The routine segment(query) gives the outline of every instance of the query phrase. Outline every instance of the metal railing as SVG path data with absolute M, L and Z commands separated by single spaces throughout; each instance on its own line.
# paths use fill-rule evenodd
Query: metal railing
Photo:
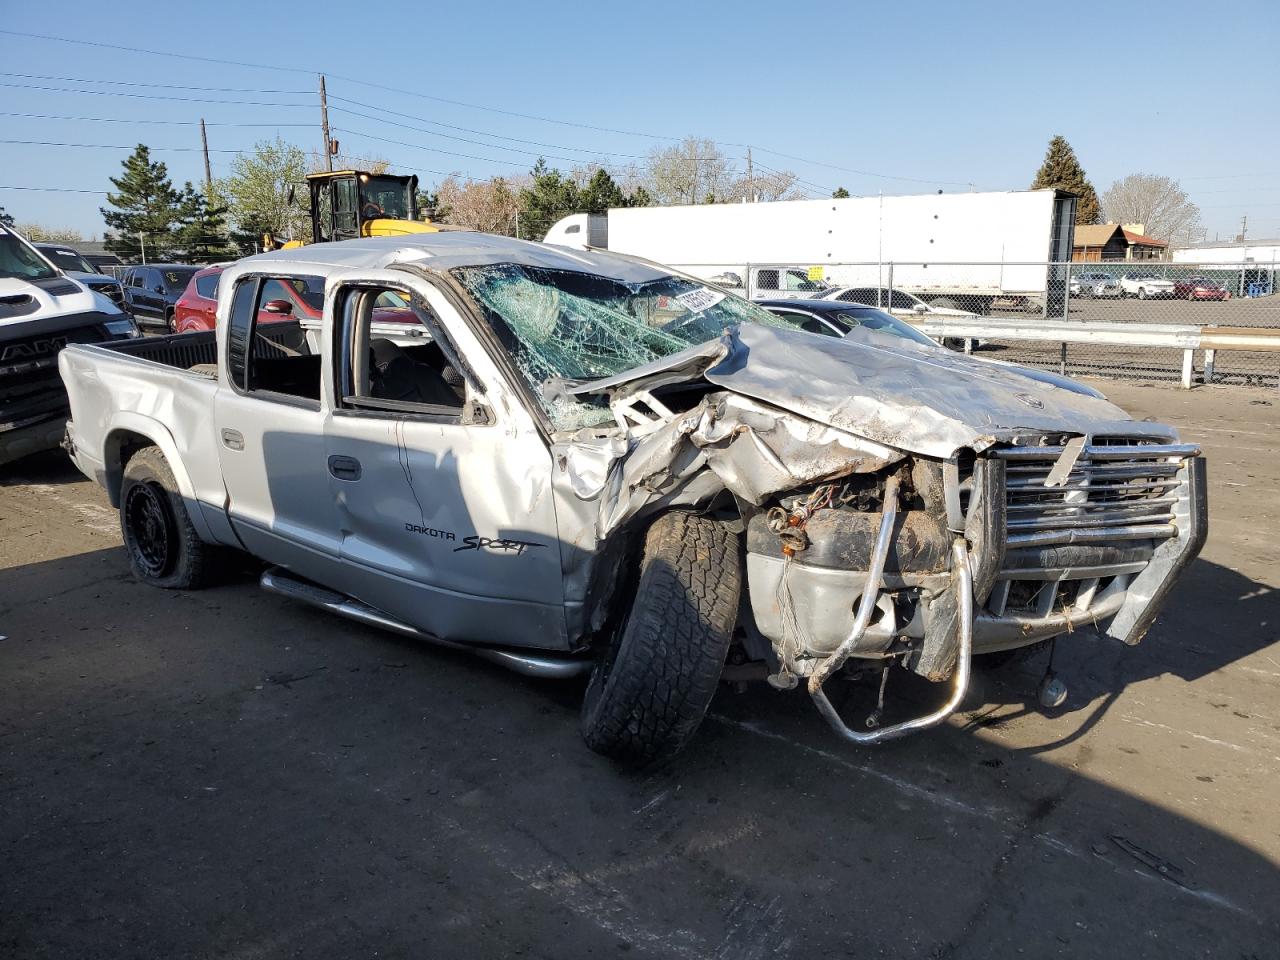
M 1018 363 L 1056 367 L 1068 373 L 1162 380 L 1185 380 L 1198 374 L 1206 382 L 1271 386 L 1280 383 L 1280 368 L 1269 338 L 1231 339 L 1231 347 L 1186 346 L 1186 340 L 1200 338 L 1204 329 L 1280 331 L 1280 263 L 1193 264 L 1151 260 L 1074 262 L 909 262 L 884 260 L 868 262 L 784 263 L 776 262 L 672 264 L 675 268 L 753 299 L 809 297 L 834 298 L 876 306 L 909 320 L 982 319 L 1013 321 L 1014 325 L 992 325 L 968 336 L 982 341 L 982 349 Z

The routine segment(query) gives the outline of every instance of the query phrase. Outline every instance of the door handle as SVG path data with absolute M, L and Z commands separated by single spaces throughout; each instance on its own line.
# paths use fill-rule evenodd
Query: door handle
M 221 437 L 224 444 L 228 449 L 239 451 L 244 449 L 244 437 L 239 431 L 227 428 L 221 429 Z
M 334 455 L 328 458 L 329 471 L 334 478 L 346 481 L 358 481 L 361 477 L 361 466 L 358 460 L 348 456 Z

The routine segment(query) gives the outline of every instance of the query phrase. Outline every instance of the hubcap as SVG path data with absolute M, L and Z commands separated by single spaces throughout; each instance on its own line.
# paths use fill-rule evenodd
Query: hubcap
M 125 525 L 137 564 L 148 577 L 160 577 L 168 572 L 175 552 L 174 527 L 166 493 L 157 484 L 148 482 L 135 485 L 128 492 L 125 504 Z

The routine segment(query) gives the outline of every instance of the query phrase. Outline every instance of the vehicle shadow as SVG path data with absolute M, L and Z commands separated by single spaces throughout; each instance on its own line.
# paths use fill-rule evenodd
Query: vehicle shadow
M 1275 941 L 1280 872 L 1238 821 L 1227 830 L 1213 822 L 1213 806 L 1189 811 L 1139 796 L 1145 769 L 1135 757 L 1133 789 L 1097 779 L 1084 769 L 982 740 L 961 726 L 948 726 L 872 751 L 836 742 L 802 693 L 722 692 L 688 751 L 664 766 L 628 771 L 587 751 L 575 729 L 582 684 L 532 680 L 460 654 L 338 619 L 236 582 L 206 591 L 158 591 L 132 580 L 121 551 L 112 548 L 0 571 L 0 671 L 10 695 L 0 698 L 0 775 L 10 816 L 0 819 L 0 842 L 14 875 L 0 929 L 10 955 L 256 955 L 348 955 L 360 948 L 410 956 L 428 938 L 439 955 L 577 955 L 633 949 L 647 956 L 1002 955 L 1148 956 L 1157 930 L 1161 955 L 1263 956 Z M 856 916 L 846 916 L 848 891 L 857 890 Z
M 48 450 L 33 454 L 0 466 L 0 486 L 17 486 L 35 484 L 52 484 L 57 485 L 82 481 L 85 479 L 63 450 Z

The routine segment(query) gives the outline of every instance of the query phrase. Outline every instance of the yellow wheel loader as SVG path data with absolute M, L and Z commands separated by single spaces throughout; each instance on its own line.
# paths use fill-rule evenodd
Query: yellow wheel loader
M 438 226 L 418 219 L 417 194 L 418 179 L 415 175 L 401 176 L 345 170 L 307 174 L 311 230 L 310 239 L 281 242 L 269 233 L 263 236 L 264 250 L 300 247 L 307 244 L 375 236 L 390 236 L 438 232 Z M 291 203 L 294 189 L 289 187 Z

